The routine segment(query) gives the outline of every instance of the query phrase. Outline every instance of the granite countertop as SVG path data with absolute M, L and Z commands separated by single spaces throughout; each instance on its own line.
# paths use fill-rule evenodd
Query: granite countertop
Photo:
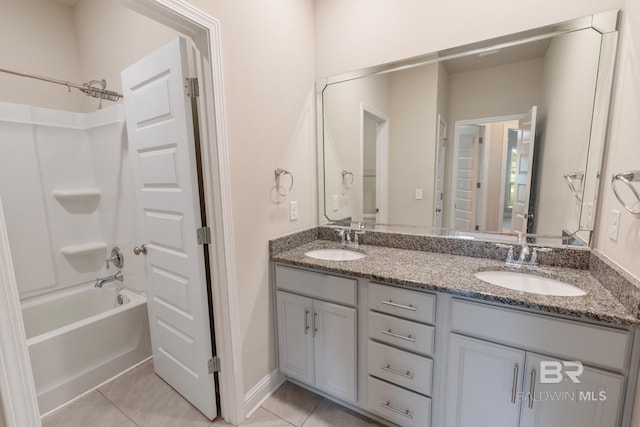
M 316 240 L 272 256 L 273 261 L 368 279 L 415 289 L 436 291 L 541 311 L 624 326 L 640 324 L 640 320 L 633 315 L 595 278 L 586 270 L 557 267 L 515 268 L 506 267 L 504 261 L 438 253 L 367 245 L 360 245 L 359 249 L 348 248 L 366 253 L 363 259 L 351 261 L 325 261 L 308 257 L 304 253 L 316 249 L 344 247 L 335 241 Z M 548 296 L 512 290 L 489 284 L 476 278 L 473 274 L 483 270 L 503 270 L 527 272 L 559 280 L 574 285 L 587 291 L 587 295 L 576 297 Z

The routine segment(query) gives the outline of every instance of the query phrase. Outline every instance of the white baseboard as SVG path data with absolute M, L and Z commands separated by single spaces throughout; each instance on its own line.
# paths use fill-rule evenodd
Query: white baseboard
M 277 369 L 268 374 L 253 387 L 245 396 L 245 413 L 247 418 L 251 416 L 254 411 L 275 391 L 285 380 L 285 375 L 281 373 Z

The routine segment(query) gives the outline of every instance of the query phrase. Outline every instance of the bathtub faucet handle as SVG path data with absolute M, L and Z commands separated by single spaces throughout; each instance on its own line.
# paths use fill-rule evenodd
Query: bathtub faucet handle
M 118 247 L 114 247 L 111 251 L 111 257 L 106 260 L 106 269 L 109 269 L 109 264 L 112 263 L 115 267 L 119 268 L 123 268 L 124 262 L 124 256 L 122 252 Z

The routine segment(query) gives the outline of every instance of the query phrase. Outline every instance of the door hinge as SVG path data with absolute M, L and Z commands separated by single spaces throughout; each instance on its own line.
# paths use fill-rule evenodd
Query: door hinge
M 195 98 L 199 96 L 199 92 L 198 79 L 194 77 L 189 77 L 185 78 L 185 93 L 187 97 L 191 98 Z
M 203 245 L 212 243 L 211 242 L 211 232 L 209 227 L 202 227 L 197 229 L 197 241 L 199 245 Z
M 480 189 L 481 187 L 481 183 L 479 182 L 477 182 L 477 189 Z
M 220 372 L 221 368 L 221 365 L 220 358 L 216 356 L 215 356 L 208 361 L 208 373 L 211 374 L 218 372 Z

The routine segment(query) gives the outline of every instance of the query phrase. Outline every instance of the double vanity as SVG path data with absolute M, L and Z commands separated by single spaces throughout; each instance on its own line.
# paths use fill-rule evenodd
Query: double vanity
M 630 426 L 637 374 L 638 356 L 635 326 L 639 321 L 588 269 L 593 256 L 588 250 L 559 248 L 541 258 L 541 267 L 508 267 L 490 243 L 431 237 L 426 251 L 409 236 L 392 236 L 389 246 L 379 245 L 385 233 L 367 233 L 364 245 L 347 247 L 334 239 L 335 229 L 322 227 L 270 242 L 277 310 L 278 359 L 280 371 L 293 380 L 386 424 L 406 426 L 621 426 Z

